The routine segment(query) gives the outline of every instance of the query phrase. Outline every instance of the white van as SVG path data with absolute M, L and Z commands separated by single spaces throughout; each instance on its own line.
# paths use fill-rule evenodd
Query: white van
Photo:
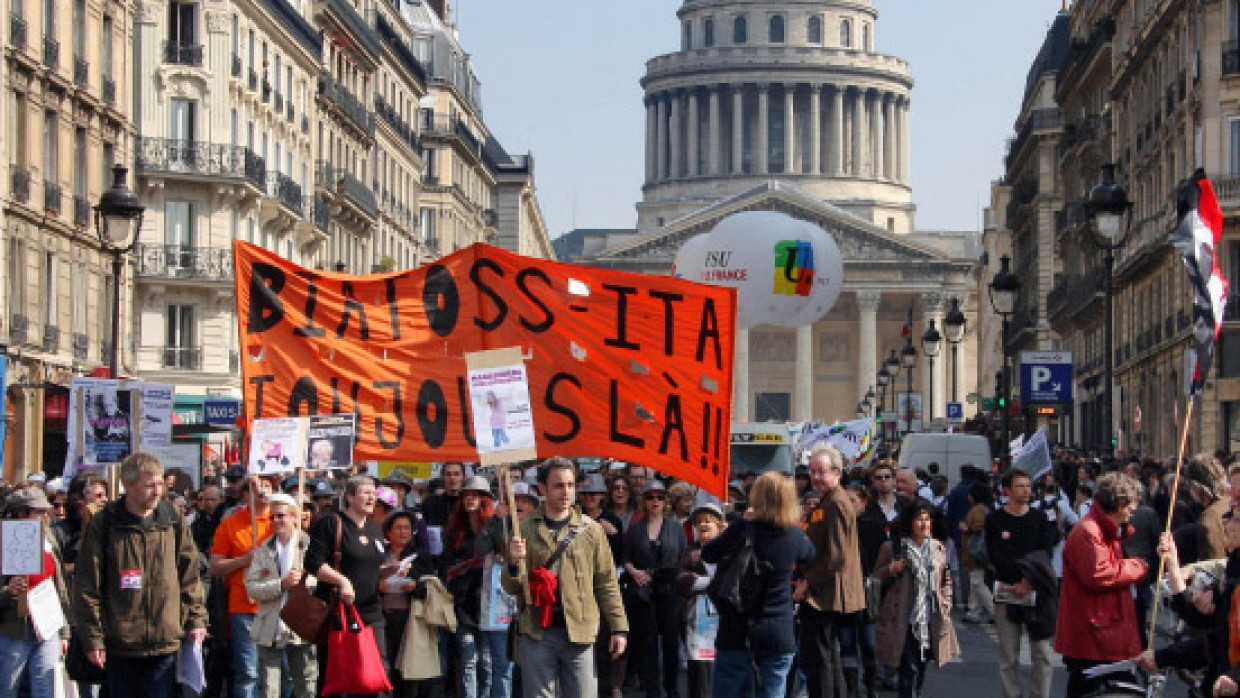
M 925 433 L 914 433 L 905 436 L 901 446 L 898 464 L 901 468 L 923 468 L 932 463 L 938 463 L 939 473 L 948 477 L 950 483 L 954 485 L 960 481 L 960 470 L 962 465 L 972 465 L 989 473 L 992 461 L 989 443 L 985 437 L 971 434 Z

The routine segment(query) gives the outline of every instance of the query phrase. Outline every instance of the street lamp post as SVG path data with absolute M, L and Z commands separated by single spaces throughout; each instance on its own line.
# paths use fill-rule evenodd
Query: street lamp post
M 113 296 L 111 342 L 109 361 L 110 378 L 119 378 L 120 350 L 120 330 L 121 278 L 123 271 L 123 257 L 135 248 L 145 208 L 139 201 L 138 197 L 126 184 L 128 168 L 120 164 L 115 164 L 112 169 L 114 181 L 110 189 L 102 194 L 98 204 L 94 207 L 96 231 L 99 237 L 102 250 L 112 255 Z
M 891 380 L 891 376 L 885 363 L 881 364 L 876 378 L 880 393 L 877 406 L 881 418 L 881 413 L 886 410 L 886 399 L 888 391 L 888 385 Z M 881 432 L 884 443 L 886 446 L 886 424 L 884 424 Z
M 1002 317 L 1001 336 L 1002 363 L 1001 392 L 1002 441 L 1000 445 L 1001 467 L 1005 472 L 1010 463 L 1010 452 L 1008 448 L 1010 433 L 1009 396 L 1010 390 L 1010 377 L 1008 365 L 1008 343 L 1007 339 L 1010 316 L 1014 314 L 1021 286 L 1020 280 L 1009 270 L 1010 260 L 1009 255 L 1001 255 L 1001 269 L 994 276 L 989 286 L 990 300 L 993 310 Z
M 958 386 L 958 348 L 963 339 L 966 326 L 966 318 L 960 307 L 960 299 L 952 297 L 951 306 L 943 321 L 944 330 L 947 341 L 952 345 L 952 402 L 956 402 L 958 398 L 957 392 Z
M 913 405 L 912 395 L 913 387 L 913 369 L 916 363 L 918 353 L 913 344 L 911 334 L 906 340 L 906 345 L 901 352 L 900 361 L 906 372 L 907 380 L 906 409 L 906 426 L 905 435 L 912 433 Z
M 929 406 L 927 414 L 930 422 L 934 421 L 934 407 L 935 403 L 934 386 L 934 361 L 940 350 L 942 337 L 935 325 L 935 321 L 931 318 L 928 328 L 921 338 L 924 353 L 928 361 Z
M 1115 164 L 1104 164 L 1102 168 L 1102 181 L 1091 189 L 1086 205 L 1093 220 L 1091 231 L 1094 244 L 1104 252 L 1104 293 L 1105 315 L 1104 340 L 1104 420 L 1100 434 L 1103 439 L 1103 452 L 1107 455 L 1114 454 L 1113 427 L 1113 378 L 1114 368 L 1113 333 L 1113 273 L 1115 261 L 1115 251 L 1123 245 L 1129 232 L 1130 214 L 1133 204 L 1128 198 L 1124 189 L 1115 180 Z

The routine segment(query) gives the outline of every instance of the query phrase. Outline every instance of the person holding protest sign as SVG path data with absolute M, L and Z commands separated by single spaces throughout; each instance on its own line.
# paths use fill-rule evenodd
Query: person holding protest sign
M 717 624 L 717 613 L 706 594 L 706 590 L 718 566 L 702 561 L 700 548 L 718 537 L 727 527 L 721 507 L 713 502 L 706 502 L 695 507 L 689 518 L 697 538 L 683 560 L 681 572 L 676 581 L 678 594 L 683 598 L 685 610 L 685 630 L 690 652 L 688 659 L 688 698 L 709 698 L 713 690 L 714 665 L 713 657 L 695 656 L 693 651 L 700 645 L 709 644 L 709 650 L 713 652 L 717 625 L 711 630 L 712 621 Z
M 520 536 L 512 539 L 508 547 L 508 564 L 501 578 L 505 590 L 520 599 L 530 598 L 519 615 L 518 660 L 522 668 L 523 698 L 597 698 L 597 687 L 592 647 L 598 633 L 600 615 L 605 615 L 612 633 L 609 654 L 615 659 L 625 653 L 629 624 L 624 612 L 613 559 L 604 532 L 598 523 L 581 515 L 575 507 L 577 477 L 576 466 L 567 459 L 556 457 L 548 459 L 539 470 L 539 482 L 544 486 L 545 502 L 539 510 L 521 523 Z

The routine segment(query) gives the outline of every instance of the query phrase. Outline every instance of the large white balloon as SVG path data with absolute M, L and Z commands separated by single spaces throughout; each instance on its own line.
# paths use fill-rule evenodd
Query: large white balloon
M 822 228 L 781 213 L 765 211 L 751 211 L 735 214 L 721 221 L 710 233 L 702 257 L 701 281 L 738 289 L 738 325 L 745 328 L 766 325 L 796 327 L 814 323 L 830 311 L 838 297 L 843 281 L 843 263 L 838 247 L 832 237 Z
M 701 233 L 684 242 L 674 258 L 673 267 L 673 277 L 695 281 L 701 281 L 700 276 L 704 260 L 705 247 L 709 237 L 709 233 Z

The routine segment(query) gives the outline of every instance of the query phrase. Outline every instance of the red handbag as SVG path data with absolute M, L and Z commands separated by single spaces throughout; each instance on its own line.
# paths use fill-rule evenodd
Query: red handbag
M 353 630 L 346 621 L 345 612 L 346 603 L 338 602 L 338 609 L 341 629 L 329 631 L 327 641 L 327 662 L 323 695 L 356 694 L 372 694 L 391 691 L 392 687 L 384 667 L 373 632 L 373 628 L 364 624 L 351 603 L 347 607 L 353 619 Z

